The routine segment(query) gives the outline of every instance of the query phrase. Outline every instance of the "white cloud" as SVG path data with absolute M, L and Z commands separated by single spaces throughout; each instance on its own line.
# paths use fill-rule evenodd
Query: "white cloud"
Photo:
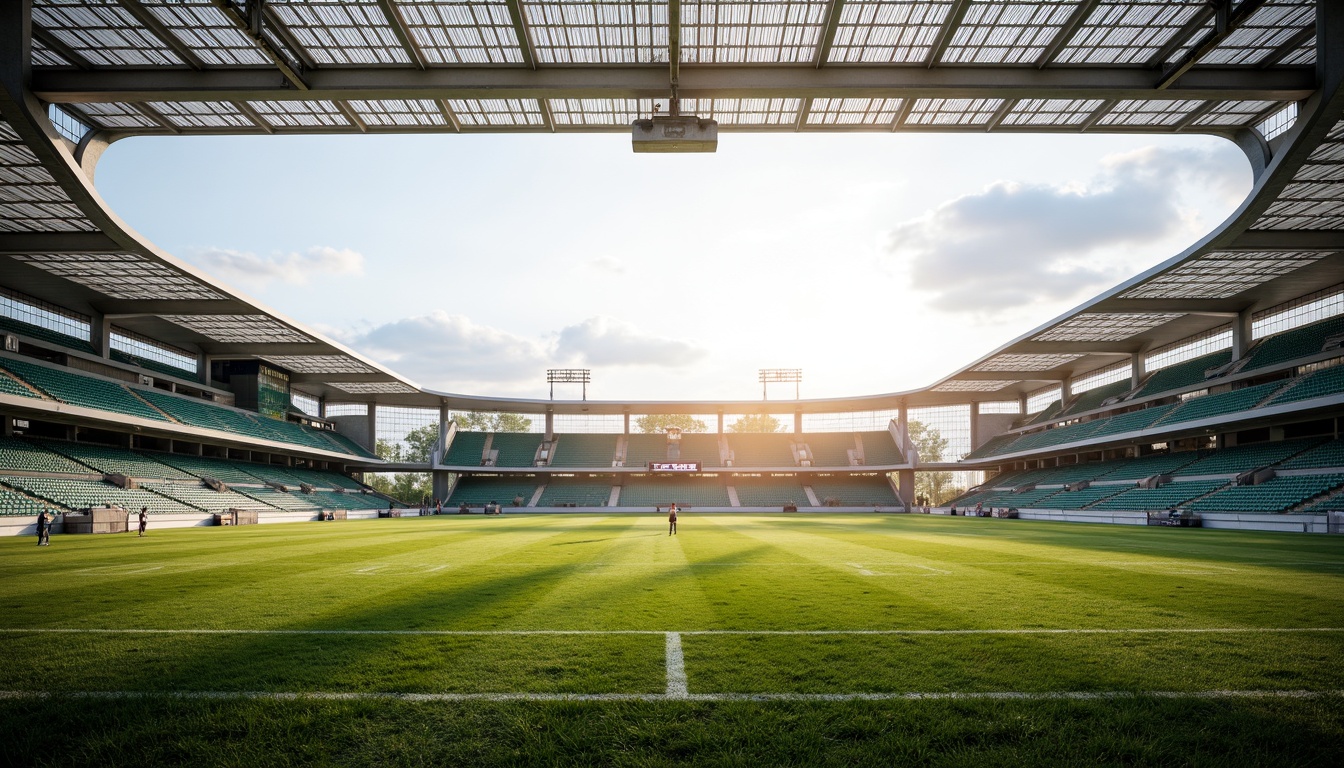
M 314 246 L 303 252 L 276 253 L 261 255 L 249 252 L 212 248 L 194 251 L 195 260 L 207 269 L 227 279 L 263 285 L 273 281 L 290 284 L 303 285 L 315 278 L 345 275 L 363 275 L 364 259 L 363 254 L 347 249 L 337 249 L 325 246 Z
M 587 262 L 587 266 L 596 271 L 603 272 L 615 275 L 620 275 L 625 273 L 626 269 L 624 262 L 620 259 L 609 255 L 601 255 L 590 258 Z
M 934 306 L 946 311 L 992 314 L 1004 309 L 1077 296 L 1104 288 L 1133 273 L 1145 256 L 1166 257 L 1173 253 L 1150 254 L 1151 250 L 1185 235 L 1192 238 L 1205 226 L 1191 220 L 1182 205 L 1188 187 L 1232 196 L 1243 182 L 1241 170 L 1218 151 L 1146 148 L 1104 159 L 1100 172 L 1085 185 L 1033 185 L 999 181 L 979 192 L 945 202 L 921 217 L 898 224 L 890 233 L 888 250 L 909 270 L 912 287 L 932 296 Z
M 543 344 L 500 329 L 479 324 L 464 316 L 436 310 L 428 314 L 404 318 L 363 331 L 343 334 L 343 340 L 360 351 L 429 386 L 460 388 L 477 387 L 471 391 L 492 392 L 499 388 L 514 389 L 526 383 L 539 381 L 551 355 Z
M 606 316 L 587 318 L 581 323 L 564 328 L 560 333 L 554 350 L 561 359 L 571 359 L 590 365 L 673 367 L 683 366 L 701 360 L 707 354 L 703 348 L 688 342 L 645 334 L 632 324 Z

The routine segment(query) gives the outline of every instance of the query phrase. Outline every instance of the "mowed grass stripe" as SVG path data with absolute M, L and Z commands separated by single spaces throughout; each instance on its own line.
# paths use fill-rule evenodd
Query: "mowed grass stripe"
M 1131 690 L 1334 690 L 1344 686 L 1337 660 L 1344 654 L 1344 632 L 1244 633 L 1195 634 L 1178 633 L 959 635 L 681 635 L 690 693 L 858 693 L 925 692 Z
M 67 634 L 55 645 L 50 634 L 6 634 L 5 650 L 24 663 L 0 666 L 0 689 L 40 691 L 328 691 L 332 692 L 473 693 L 661 693 L 666 689 L 664 637 L 628 635 L 329 635 L 300 637 L 276 634 L 183 635 L 179 634 Z

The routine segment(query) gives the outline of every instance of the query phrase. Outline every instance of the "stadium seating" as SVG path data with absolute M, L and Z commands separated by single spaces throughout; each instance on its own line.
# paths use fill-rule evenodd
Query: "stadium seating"
M 274 507 L 289 511 L 314 511 L 319 508 L 316 500 L 312 499 L 310 495 L 284 492 L 268 487 L 239 487 L 234 490 L 241 494 Z
M 1320 442 L 1319 438 L 1301 440 L 1270 442 L 1252 444 L 1227 448 L 1207 453 L 1204 457 L 1180 469 L 1177 475 L 1186 476 L 1236 474 L 1277 464 L 1296 454 L 1313 447 Z
M 1161 368 L 1151 373 L 1135 397 L 1146 397 L 1160 393 L 1188 388 L 1205 381 L 1207 370 L 1227 364 L 1231 358 L 1231 350 L 1223 350 L 1198 357 Z
M 1086 412 L 1100 408 L 1105 400 L 1124 394 L 1133 388 L 1131 380 L 1127 378 L 1126 379 L 1090 389 L 1078 395 L 1074 401 L 1060 416 L 1066 416 Z
M 1344 364 L 1338 364 L 1331 367 L 1317 370 L 1296 379 L 1285 389 L 1277 393 L 1265 405 L 1273 405 L 1344 393 Z
M 631 467 L 645 466 L 650 462 L 660 462 L 667 461 L 667 439 L 665 434 L 657 433 L 653 434 L 631 434 L 626 437 L 626 446 L 625 467 Z
M 40 501 L 28 497 L 17 491 L 0 487 L 0 516 L 23 516 L 40 514 L 45 505 Z
M 1092 434 L 1093 437 L 1106 436 L 1147 429 L 1175 408 L 1177 404 L 1167 404 L 1162 406 L 1150 407 L 1100 420 L 1100 424 Z
M 105 474 L 119 474 L 137 478 L 170 479 L 196 479 L 191 474 L 127 449 L 86 443 L 74 443 L 65 441 L 43 440 L 35 443 L 53 452 L 59 453 Z
M 1103 474 L 1098 475 L 1096 479 L 1109 481 L 1122 480 L 1140 480 L 1151 476 L 1177 473 L 1184 467 L 1200 458 L 1201 454 L 1194 451 L 1176 453 L 1156 454 L 1130 459 L 1119 460 L 1107 463 L 1111 468 Z
M 539 507 L 551 507 L 572 505 L 586 507 L 606 506 L 610 498 L 612 481 L 588 481 L 560 478 L 549 481 L 538 502 Z
M 507 467 L 529 467 L 534 466 L 537 451 L 543 439 L 543 435 L 535 433 L 495 433 L 491 446 L 492 450 L 498 451 L 496 466 Z
M 301 468 L 290 467 L 283 469 L 285 473 L 303 483 L 308 484 L 320 489 L 342 489 L 354 491 L 361 491 L 365 488 L 358 482 L 350 478 L 335 472 L 314 470 Z
M 304 481 L 297 476 L 289 472 L 288 468 L 258 463 L 248 462 L 236 465 L 255 478 L 257 482 L 273 482 L 283 485 L 295 491 Z
M 1043 448 L 1072 442 L 1085 439 L 1105 425 L 1105 420 L 1086 421 L 1025 434 L 1012 444 L 1008 450 L 1015 452 Z
M 364 458 L 379 458 L 376 454 L 360 445 L 350 438 L 332 430 L 323 429 L 321 430 L 311 430 L 311 432 L 332 446 L 335 450 Z
M 228 484 L 261 484 L 260 479 L 244 470 L 247 463 L 207 457 L 201 457 L 182 454 L 155 454 L 158 460 L 182 470 L 196 477 L 204 478 L 209 477 Z
M 1019 437 L 1019 433 L 1005 433 L 993 437 L 967 455 L 967 459 L 977 459 L 1010 452 L 1010 447 Z
M 811 487 L 818 500 L 824 504 L 827 498 L 834 498 L 843 506 L 897 506 L 901 504 L 885 476 L 855 476 L 850 478 L 837 477 L 804 479 L 803 483 Z
M 1070 491 L 1062 490 L 1050 496 L 1042 506 L 1053 509 L 1080 510 L 1132 488 L 1131 484 L 1118 484 L 1114 485 L 1092 485 L 1084 489 L 1076 491 Z
M 1286 469 L 1331 468 L 1344 467 L 1344 438 L 1339 438 L 1321 444 L 1294 456 L 1283 462 L 1282 467 Z
M 40 395 L 36 393 L 30 388 L 6 372 L 0 370 L 0 394 L 40 399 Z
M 612 434 L 558 434 L 555 450 L 549 465 L 559 467 L 610 467 L 613 462 L 619 436 Z
M 113 349 L 109 351 L 108 357 L 115 361 L 142 368 L 151 373 L 175 377 L 179 379 L 193 380 L 196 376 L 195 370 L 186 370 L 157 361 L 130 354 L 120 350 Z
M 1038 488 L 1024 492 L 1007 494 L 996 494 L 989 502 L 984 503 L 984 507 L 1004 506 L 1020 508 L 1032 508 L 1051 505 L 1047 500 L 1060 492 L 1061 488 L 1057 487 Z
M 904 464 L 906 460 L 901 451 L 897 446 L 890 432 L 886 430 L 866 431 L 857 433 L 862 442 L 865 465 L 870 466 L 890 466 Z M 950 460 L 955 457 L 942 457 L 946 460 Z
M 1031 426 L 1045 423 L 1051 421 L 1060 414 L 1063 409 L 1061 399 L 1053 401 L 1042 411 L 1023 423 L 1022 426 Z
M 1268 398 L 1277 390 L 1284 386 L 1284 382 L 1280 381 L 1214 394 L 1210 394 L 1192 398 L 1184 401 L 1155 424 L 1163 426 L 1249 410 Z
M 255 422 L 242 412 L 201 399 L 171 394 L 152 389 L 136 388 L 135 392 L 159 409 L 184 424 L 245 435 L 251 435 L 256 433 Z
M 33 443 L 14 437 L 0 437 L 0 469 L 16 471 L 91 475 L 100 473 L 92 468 Z
M 1094 505 L 1092 509 L 1105 510 L 1146 511 L 1161 511 L 1182 505 L 1228 484 L 1228 481 L 1214 480 L 1212 481 L 1174 482 L 1152 489 L 1132 488 L 1103 500 Z
M 481 466 L 484 449 L 488 435 L 486 433 L 457 431 L 443 460 L 443 464 L 451 466 L 462 466 L 477 467 Z
M 211 513 L 219 513 L 232 509 L 242 509 L 268 511 L 274 507 L 238 492 L 228 491 L 218 492 L 205 486 L 169 483 L 147 484 L 141 487 L 160 495 Z
M 627 479 L 620 495 L 619 507 L 667 507 L 672 502 L 684 507 L 715 507 L 728 508 L 730 504 L 726 488 L 722 480 L 715 481 L 693 478 L 662 478 L 645 477 Z
M 171 513 L 204 513 L 203 509 L 142 489 L 124 489 L 99 481 L 36 477 L 0 477 L 0 483 L 19 489 L 30 495 L 42 498 L 73 510 L 83 510 L 92 506 L 115 505 L 134 511 L 146 506 L 150 514 Z
M 463 503 L 478 507 L 493 502 L 509 508 L 516 497 L 521 497 L 526 505 L 535 493 L 538 481 L 534 478 L 464 476 L 459 480 L 444 505 L 447 512 L 449 507 L 456 507 Z
M 845 467 L 849 466 L 848 452 L 856 448 L 856 441 L 853 433 L 807 433 L 802 436 L 813 456 L 813 466 L 824 467 Z
M 1322 352 L 1325 341 L 1330 337 L 1344 332 L 1344 314 L 1332 317 L 1263 338 L 1250 352 L 1248 362 L 1240 369 L 1244 371 L 1277 365 L 1291 360 L 1316 354 Z
M 733 452 L 734 467 L 792 467 L 796 465 L 791 445 L 792 435 L 784 433 L 729 433 L 727 437 L 728 447 Z
M 348 511 L 385 509 L 390 505 L 386 500 L 371 494 L 362 494 L 340 493 L 328 491 L 317 491 L 310 494 L 301 494 L 304 498 L 324 509 L 343 509 Z
M 719 447 L 719 435 L 715 433 L 682 433 L 680 441 L 680 460 L 687 462 L 699 462 L 702 467 L 718 467 L 722 466 Z
M 68 404 L 118 413 L 156 421 L 170 421 L 167 417 L 134 396 L 121 384 L 106 380 L 10 358 L 0 358 L 0 366 L 54 398 Z
M 779 507 L 789 503 L 799 507 L 811 506 L 801 483 L 796 478 L 729 478 L 725 482 L 735 488 L 739 505 L 746 507 Z
M 1192 503 L 1188 507 L 1195 512 L 1239 512 L 1268 513 L 1281 512 L 1336 488 L 1344 485 L 1344 474 L 1306 475 L 1279 476 L 1258 485 L 1232 487 Z
M 1294 511 L 1297 514 L 1324 514 L 1330 512 L 1344 512 L 1344 492 L 1336 491 L 1333 495 L 1316 502 L 1308 506 Z

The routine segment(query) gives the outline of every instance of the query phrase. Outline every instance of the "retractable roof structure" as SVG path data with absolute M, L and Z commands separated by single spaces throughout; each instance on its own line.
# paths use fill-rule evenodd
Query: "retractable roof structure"
M 704 0 L 14 0 L 0 11 L 0 284 L 211 358 L 257 357 L 291 370 L 297 388 L 334 400 L 531 412 L 705 411 L 706 403 L 557 402 L 431 392 L 155 248 L 109 210 L 92 185 L 93 169 L 109 142 L 136 135 L 429 132 L 433 133 L 622 131 L 666 96 L 668 60 L 678 60 L 682 109 L 717 120 L 723 131 L 1199 132 L 1226 136 L 1244 149 L 1256 174 L 1253 193 L 1230 219 L 1200 243 L 921 390 L 798 403 L 807 412 L 1006 399 L 1230 322 L 1249 313 L 1339 282 L 1344 274 L 1344 7 L 1329 0 Z M 752 403 L 711 403 L 716 408 L 760 408 Z

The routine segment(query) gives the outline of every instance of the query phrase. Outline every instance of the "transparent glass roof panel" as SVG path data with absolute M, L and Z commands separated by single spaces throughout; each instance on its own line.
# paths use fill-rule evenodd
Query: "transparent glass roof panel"
M 518 127 L 543 126 L 545 122 L 539 102 L 534 99 L 490 99 L 466 100 L 452 99 L 448 103 L 458 121 L 463 127 L 484 126 L 513 126 Z
M 1058 63 L 1079 64 L 1142 64 L 1157 54 L 1203 6 L 1202 0 L 1102 0 L 1054 60 Z
M 1196 119 L 1194 124 L 1202 126 L 1250 126 L 1258 121 L 1259 116 L 1282 105 L 1278 102 L 1268 101 L 1228 101 L 1219 103 L 1212 110 Z
M 1084 356 L 1080 354 L 1000 354 L 976 366 L 973 370 L 978 371 L 1041 371 L 1053 369 Z
M 1104 104 L 1102 100 L 1028 99 L 1017 101 L 999 124 L 1007 126 L 1053 126 L 1076 125 L 1083 123 Z
M 1191 100 L 1121 100 L 1100 119 L 1098 124 L 1113 126 L 1117 125 L 1143 127 L 1162 126 L 1175 126 L 1201 106 L 1202 102 Z
M 270 125 L 277 128 L 301 128 L 346 127 L 351 125 L 350 121 L 332 101 L 254 101 L 247 104 Z
M 369 101 L 354 100 L 347 102 L 363 122 L 372 127 L 377 126 L 401 127 L 408 126 L 447 126 L 449 122 L 441 105 L 433 100 L 387 100 Z
M 270 0 L 269 6 L 312 60 L 319 65 L 393 64 L 409 64 L 410 58 L 376 0 Z
M 63 57 L 48 47 L 39 39 L 35 38 L 31 40 L 31 61 L 34 66 L 71 66 L 71 63 Z
M 170 266 L 133 253 L 79 253 L 75 254 L 32 254 L 12 255 L 15 259 L 98 291 L 110 297 L 120 299 L 192 299 L 215 300 L 225 298 L 208 286 Z
M 990 392 L 997 391 L 1017 382 L 1013 380 L 950 380 L 941 383 L 931 389 L 935 392 Z
M 206 65 L 242 65 L 271 66 L 270 62 L 251 39 L 240 31 L 223 13 L 208 0 L 140 0 L 141 4 L 180 42 Z
M 1317 52 L 1316 41 L 1313 39 L 1304 44 L 1283 58 L 1279 63 L 1286 65 L 1308 65 L 1315 64 Z
M 423 56 L 431 64 L 476 64 L 523 63 L 523 57 L 507 4 L 502 0 L 397 0 L 397 6 Z
M 815 98 L 812 103 L 805 122 L 809 125 L 891 126 L 898 116 L 903 100 L 899 99 L 865 98 Z
M 227 102 L 149 102 L 150 107 L 174 125 L 181 128 L 218 128 L 255 127 L 255 124 L 234 105 Z
M 1003 99 L 917 99 L 914 104 L 906 120 L 906 125 L 982 125 L 988 123 L 1003 103 Z
M 0 232 L 49 232 L 96 231 L 95 225 L 88 220 L 39 161 L 35 154 L 21 142 L 20 137 L 7 123 L 0 121 Z
M 646 118 L 653 113 L 654 99 L 549 99 L 548 103 L 554 124 L 558 126 L 629 126 L 634 119 Z
M 164 319 L 200 334 L 214 341 L 225 343 L 307 343 L 315 340 L 265 315 L 162 315 Z
M 682 113 L 715 119 L 723 126 L 791 126 L 797 123 L 801 100 L 794 98 L 774 99 L 682 99 Z
M 1265 5 L 1255 12 L 1212 51 L 1200 59 L 1200 64 L 1227 65 L 1257 64 L 1301 31 L 1315 26 L 1315 0 L 1268 0 Z
M 100 127 L 108 129 L 138 129 L 159 127 L 159 123 L 130 104 L 122 103 L 84 103 L 79 105 L 80 110 Z
M 941 59 L 942 63 L 1034 63 L 1064 26 L 1079 0 L 973 0 Z
M 1091 313 L 1076 316 L 1034 337 L 1032 341 L 1118 341 L 1130 338 L 1183 316 L 1178 313 Z
M 544 64 L 643 63 L 667 62 L 667 42 L 668 6 L 665 0 L 524 0 L 522 6 L 537 61 Z
M 684 0 L 681 5 L 682 63 L 804 63 L 813 61 L 816 55 L 830 0 Z
M 142 25 L 134 16 L 114 0 L 33 0 L 32 18 L 34 25 L 41 27 L 93 65 L 141 67 L 148 66 L 173 66 L 186 64 L 173 50 Z
M 914 0 L 876 0 L 863 2 L 847 2 L 843 5 L 828 58 L 829 63 L 920 63 L 926 58 L 952 6 L 951 2 L 926 2 Z
M 326 385 L 349 394 L 415 394 L 417 390 L 403 383 L 392 381 L 386 382 L 327 382 Z
M 301 373 L 376 373 L 374 369 L 349 356 L 343 355 L 313 355 L 311 356 L 266 356 L 268 360 L 291 371 Z
M 1226 298 L 1318 261 L 1326 254 L 1316 252 L 1214 252 L 1186 262 L 1120 294 L 1122 298 Z

